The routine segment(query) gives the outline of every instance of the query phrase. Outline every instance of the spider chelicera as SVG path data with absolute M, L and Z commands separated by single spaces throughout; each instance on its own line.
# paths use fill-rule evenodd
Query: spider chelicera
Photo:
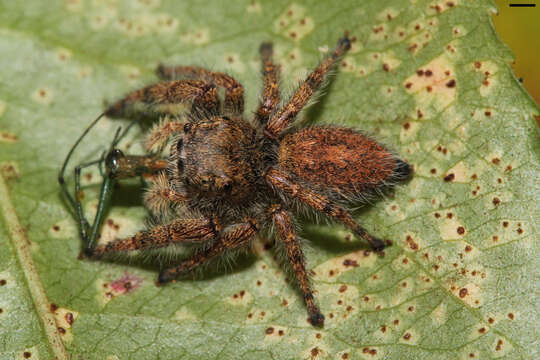
M 126 116 L 141 105 L 154 111 L 170 112 L 170 105 L 187 104 L 191 106 L 187 116 L 167 116 L 149 132 L 144 145 L 150 154 L 141 156 L 125 155 L 114 147 L 123 135 L 118 132 L 108 154 L 97 160 L 77 166 L 75 170 L 75 196 L 71 195 L 64 180 L 64 172 L 73 151 L 92 126 L 102 117 L 97 118 L 77 141 L 66 158 L 59 177 L 59 182 L 77 217 L 86 255 L 95 259 L 114 252 L 150 249 L 185 243 L 201 245 L 194 254 L 173 267 L 162 270 L 158 278 L 158 283 L 166 283 L 225 253 L 247 247 L 259 232 L 273 228 L 297 279 L 307 307 L 311 325 L 322 326 L 325 320 L 314 298 L 305 264 L 305 259 L 295 228 L 294 214 L 300 209 L 310 209 L 343 224 L 358 237 L 368 242 L 378 252 L 385 246 L 382 240 L 371 235 L 355 221 L 345 207 L 410 176 L 411 167 L 378 142 L 351 128 L 332 126 L 292 127 L 297 116 L 324 83 L 330 72 L 351 47 L 351 40 L 346 33 L 330 53 L 302 83 L 286 104 L 280 107 L 279 68 L 272 60 L 273 49 L 271 43 L 263 43 L 259 49 L 262 58 L 263 88 L 262 99 L 251 122 L 244 118 L 244 90 L 239 82 L 225 74 L 191 66 L 169 67 L 161 65 L 156 72 L 164 81 L 132 92 L 107 108 L 103 115 L 114 117 Z M 119 179 L 149 174 L 154 175 L 143 201 L 153 215 L 161 219 L 158 224 L 136 234 L 104 244 L 95 245 L 111 195 L 114 183 Z M 79 197 L 81 168 L 95 164 L 106 165 L 96 217 L 92 225 L 86 220 Z M 223 103 L 218 95 L 218 88 L 224 89 Z M 167 157 L 162 155 L 167 144 L 171 144 Z

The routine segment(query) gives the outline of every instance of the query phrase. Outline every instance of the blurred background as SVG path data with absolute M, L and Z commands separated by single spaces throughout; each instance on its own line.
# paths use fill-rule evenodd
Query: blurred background
M 493 21 L 497 31 L 504 41 L 513 51 L 515 56 L 514 71 L 517 77 L 522 79 L 522 83 L 535 100 L 540 107 L 540 0 L 496 0 L 499 11 L 498 15 L 493 15 Z M 509 7 L 510 3 L 532 4 L 536 4 L 536 7 Z

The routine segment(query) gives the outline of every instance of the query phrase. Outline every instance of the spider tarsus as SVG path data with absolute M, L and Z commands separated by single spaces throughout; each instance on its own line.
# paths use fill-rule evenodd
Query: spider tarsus
M 320 312 L 313 312 L 315 313 L 311 313 L 309 317 L 309 321 L 311 324 L 312 325 L 318 327 L 323 327 L 325 318 L 323 314 Z
M 157 284 L 162 285 L 163 285 L 170 282 L 175 279 L 165 270 L 163 271 L 161 271 L 159 275 L 157 280 Z
M 165 65 L 160 63 L 156 69 L 156 75 L 161 78 L 165 78 L 168 74 L 167 75 L 166 67 Z
M 395 171 L 399 179 L 406 179 L 410 178 L 413 172 L 413 170 L 411 166 L 407 163 L 406 162 L 399 159 L 397 159 L 396 162 L 396 166 Z
M 371 244 L 372 248 L 375 252 L 381 252 L 386 246 L 384 241 L 378 238 L 373 237 L 372 240 Z
M 346 51 L 350 49 L 351 47 L 351 41 L 348 36 L 348 34 L 346 34 L 345 37 L 339 39 L 338 44 L 339 47 L 343 47 Z
M 262 57 L 268 57 L 272 55 L 273 51 L 273 44 L 270 42 L 263 42 L 260 46 L 259 51 Z

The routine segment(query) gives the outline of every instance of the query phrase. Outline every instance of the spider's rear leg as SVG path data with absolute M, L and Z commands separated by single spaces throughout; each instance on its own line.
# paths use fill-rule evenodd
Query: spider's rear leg
M 304 256 L 299 242 L 295 233 L 293 224 L 289 215 L 286 211 L 282 209 L 280 205 L 273 205 L 269 210 L 277 229 L 278 235 L 281 241 L 285 244 L 287 257 L 296 275 L 305 301 L 308 308 L 309 315 L 311 324 L 315 326 L 323 326 L 324 322 L 324 317 L 314 300 L 313 294 L 305 266 Z
M 263 98 L 256 112 L 256 118 L 260 125 L 264 125 L 267 123 L 270 116 L 272 114 L 279 102 L 279 66 L 275 65 L 272 59 L 273 51 L 273 47 L 272 43 L 263 43 L 260 47 L 260 53 L 262 61 L 263 85 Z
M 286 174 L 274 168 L 270 168 L 266 174 L 266 181 L 276 189 L 293 198 L 298 200 L 311 207 L 335 219 L 343 224 L 351 230 L 358 236 L 367 241 L 375 251 L 381 251 L 385 246 L 382 240 L 371 235 L 355 221 L 347 211 L 326 197 L 296 183 Z
M 203 264 L 229 250 L 237 249 L 248 244 L 260 230 L 259 224 L 254 218 L 248 218 L 245 223 L 237 224 L 231 229 L 226 231 L 208 247 L 198 252 L 175 267 L 163 270 L 159 275 L 158 282 L 163 284 L 175 279 L 179 275 L 184 274 Z
M 178 219 L 168 224 L 156 226 L 149 230 L 137 232 L 133 236 L 121 239 L 117 239 L 106 244 L 97 246 L 93 251 L 93 257 L 99 258 L 108 253 L 156 248 L 164 247 L 174 243 L 197 242 L 203 242 L 209 240 L 218 236 L 221 230 L 221 227 L 216 218 L 204 218 L 202 219 Z
M 177 105 L 191 102 L 192 106 L 191 111 L 206 114 L 217 114 L 220 109 L 220 105 L 216 85 L 208 82 L 196 80 L 176 80 L 158 83 L 133 91 L 120 100 L 108 107 L 105 112 L 105 115 L 113 117 L 129 116 L 142 110 L 151 110 L 155 112 L 170 113 L 169 109 L 161 109 L 160 106 L 165 105 Z M 138 108 L 142 105 L 143 109 Z
M 266 126 L 264 132 L 266 136 L 272 139 L 277 139 L 292 123 L 298 114 L 306 105 L 315 93 L 324 85 L 330 71 L 339 62 L 341 58 L 351 47 L 351 41 L 347 35 L 339 40 L 337 47 L 333 50 L 327 58 L 321 62 L 313 72 L 309 74 L 305 81 L 302 83 L 288 103 L 276 114 L 270 120 Z
M 188 79 L 206 81 L 204 82 L 212 83 L 225 89 L 224 110 L 224 114 L 240 115 L 244 112 L 244 90 L 242 85 L 234 78 L 226 74 L 219 72 L 213 72 L 203 68 L 191 66 L 167 66 L 160 64 L 157 69 L 156 72 L 159 77 L 165 80 L 173 80 Z

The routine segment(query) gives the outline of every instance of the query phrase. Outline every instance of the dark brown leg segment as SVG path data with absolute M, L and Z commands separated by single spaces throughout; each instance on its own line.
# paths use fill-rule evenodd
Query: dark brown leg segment
M 175 81 L 169 81 L 147 86 L 141 89 L 132 92 L 122 99 L 110 106 L 105 112 L 106 115 L 113 117 L 126 116 L 132 109 L 132 107 L 138 104 L 143 104 L 149 106 L 188 103 L 192 102 L 192 109 L 205 111 L 211 113 L 217 113 L 220 105 L 216 85 L 207 82 L 195 80 L 179 80 Z
M 160 65 L 156 71 L 157 75 L 164 80 L 173 80 L 186 79 L 201 80 L 210 83 L 212 83 L 225 89 L 225 101 L 224 106 L 225 113 L 230 114 L 241 115 L 244 110 L 244 90 L 242 85 L 232 77 L 220 72 L 213 72 L 209 70 L 197 67 L 189 66 L 168 66 Z
M 260 47 L 260 53 L 262 61 L 263 85 L 263 99 L 256 112 L 256 117 L 259 123 L 263 125 L 267 123 L 270 116 L 279 102 L 279 67 L 274 64 L 272 60 L 273 51 L 273 47 L 271 43 L 263 43 Z
M 137 232 L 135 235 L 127 238 L 115 240 L 104 245 L 97 246 L 92 253 L 93 257 L 100 257 L 108 253 L 115 252 L 164 247 L 173 243 L 190 242 L 203 242 L 209 240 L 218 236 L 221 230 L 221 228 L 216 219 L 179 219 L 169 224 L 156 226 L 150 230 Z
M 376 251 L 381 251 L 384 247 L 384 242 L 380 239 L 372 236 L 355 221 L 347 211 L 326 197 L 295 183 L 288 175 L 276 169 L 272 168 L 266 173 L 266 179 L 268 183 L 277 189 L 281 190 L 285 194 L 300 201 L 317 210 L 320 211 L 342 223 L 354 232 L 358 236 L 369 242 L 370 246 Z
M 258 233 L 259 229 L 258 222 L 254 219 L 249 218 L 245 223 L 238 224 L 231 230 L 226 231 L 221 237 L 217 238 L 211 246 L 197 253 L 190 258 L 185 260 L 179 265 L 173 268 L 166 269 L 161 272 L 158 279 L 158 283 L 165 283 L 175 279 L 178 276 L 186 273 L 216 257 L 226 251 L 239 248 L 239 247 L 247 245 L 252 238 Z
M 287 257 L 296 275 L 306 304 L 308 309 L 311 324 L 315 326 L 323 326 L 324 322 L 324 317 L 319 308 L 315 303 L 313 294 L 305 266 L 304 255 L 294 230 L 293 224 L 289 215 L 286 211 L 282 209 L 280 205 L 273 205 L 269 210 L 277 229 L 279 239 L 285 244 Z
M 266 136 L 272 139 L 277 139 L 292 123 L 297 115 L 304 107 L 317 90 L 323 85 L 329 71 L 338 63 L 340 59 L 350 48 L 351 45 L 349 37 L 345 36 L 338 41 L 338 45 L 325 60 L 321 62 L 318 66 L 306 79 L 300 86 L 291 99 L 277 114 L 273 116 L 266 126 L 264 132 Z

